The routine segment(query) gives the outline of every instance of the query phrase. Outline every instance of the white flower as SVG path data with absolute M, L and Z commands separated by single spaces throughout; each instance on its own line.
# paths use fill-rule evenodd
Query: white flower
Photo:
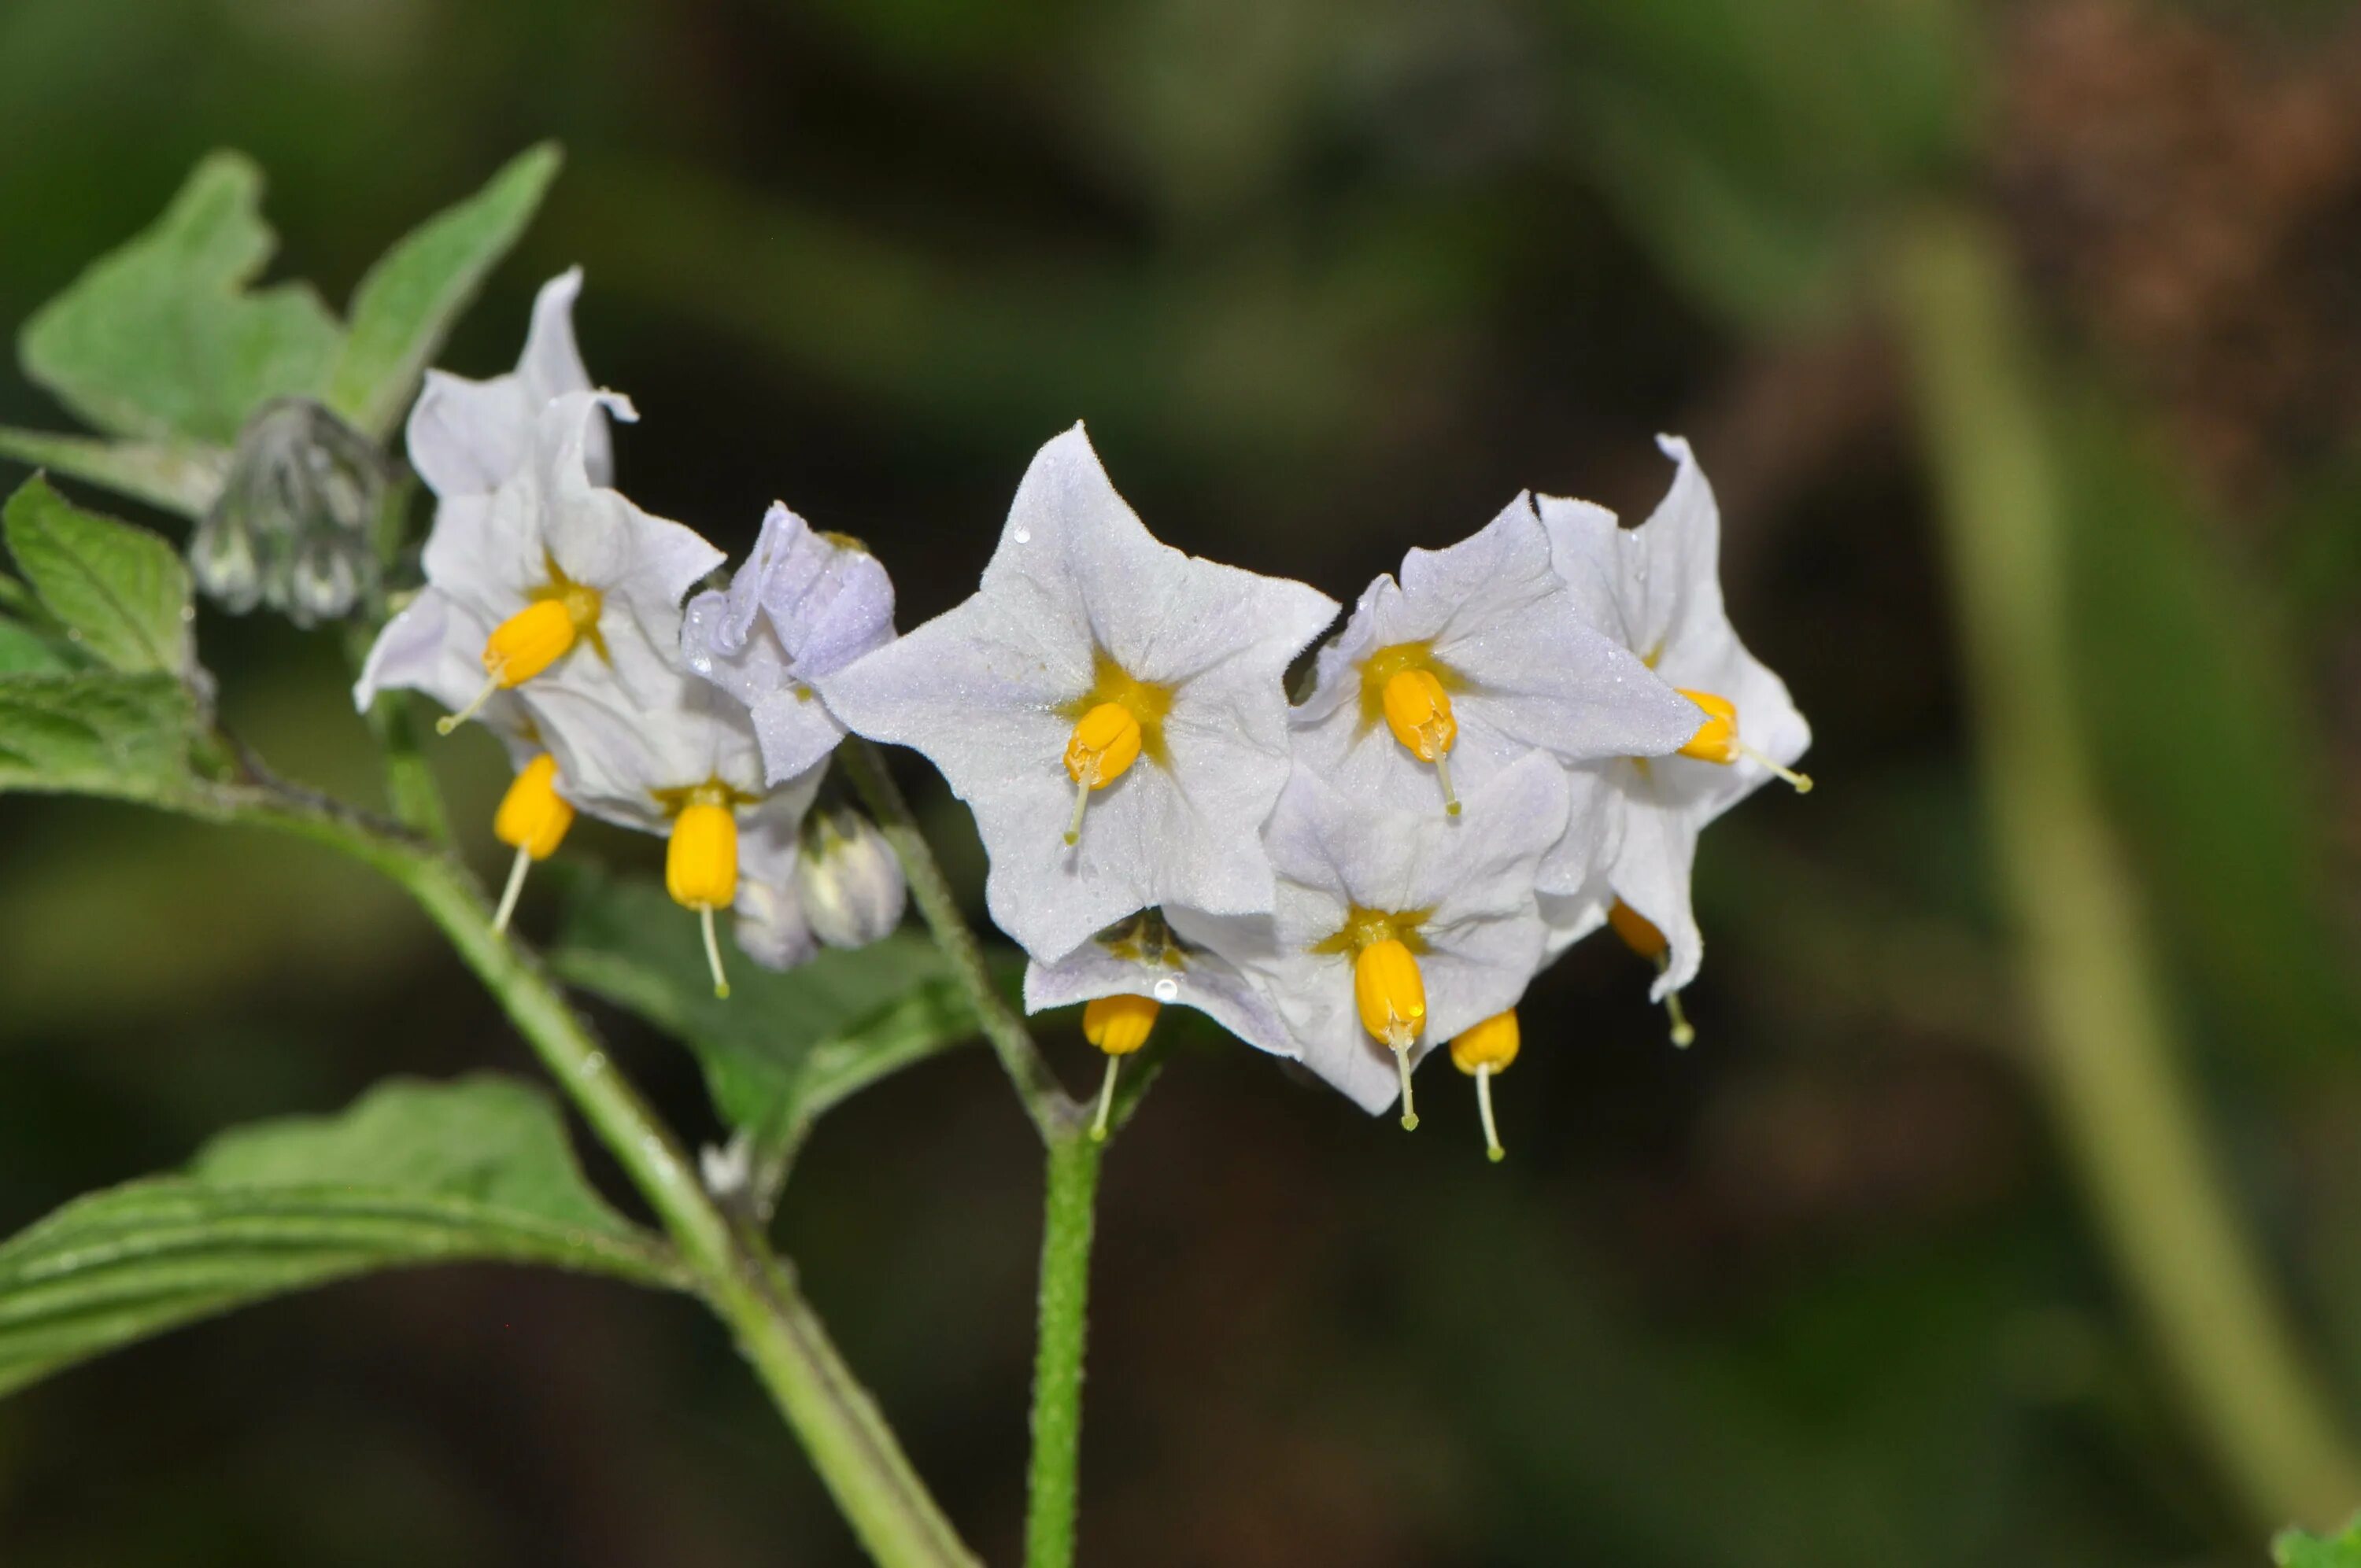
M 454 494 L 442 499 L 423 557 L 428 586 L 382 632 L 356 687 L 356 702 L 364 708 L 381 686 L 426 690 L 465 718 L 528 680 L 542 687 L 573 685 L 600 695 L 619 685 L 633 709 L 656 709 L 671 702 L 686 679 L 677 651 L 680 601 L 690 586 L 722 562 L 722 554 L 690 529 L 644 513 L 619 493 L 591 481 L 584 444 L 603 411 L 633 419 L 629 401 L 611 393 L 568 392 L 546 403 L 530 422 L 524 461 L 487 494 Z M 478 674 L 470 698 L 457 703 L 451 681 L 473 652 Z
M 1484 529 L 1445 551 L 1411 550 L 1397 580 L 1382 576 L 1365 592 L 1345 629 L 1319 655 L 1314 689 L 1293 713 L 1301 761 L 1345 795 L 1438 816 L 1460 811 L 1454 787 L 1474 791 L 1535 750 L 1566 762 L 1669 752 L 1695 730 L 1695 712 L 1629 652 L 1586 625 L 1551 564 L 1550 545 L 1528 498 L 1521 495 Z
M 986 897 L 994 920 L 1038 959 L 1054 961 L 1123 916 L 1156 904 L 1240 914 L 1269 908 L 1272 876 L 1256 835 L 1284 784 L 1289 764 L 1283 670 L 1334 614 L 1334 603 L 1311 587 L 1191 557 L 1156 541 L 1112 488 L 1079 426 L 1045 445 L 1027 471 L 978 593 L 961 606 L 816 683 L 828 704 L 855 732 L 923 751 L 972 809 L 991 861 Z
M 582 272 L 577 267 L 546 282 L 537 295 L 526 344 L 515 371 L 480 382 L 430 369 L 407 424 L 407 444 L 412 465 L 438 498 L 490 493 L 524 464 L 530 450 L 533 422 L 550 400 L 568 392 L 588 392 L 593 387 L 575 340 L 570 313 L 582 284 Z M 592 483 L 605 486 L 611 478 L 609 434 L 601 420 L 584 433 L 584 460 Z
M 1137 995 L 1161 1004 L 1179 1004 L 1197 1009 L 1245 1042 L 1274 1054 L 1290 1055 L 1286 1028 L 1271 1002 L 1236 967 L 1218 952 L 1183 938 L 1161 910 L 1139 911 L 1101 932 L 1054 963 L 1029 962 L 1025 978 L 1025 1003 L 1028 1013 L 1118 995 Z M 1206 925 L 1217 927 L 1223 923 L 1200 916 Z M 1175 911 L 1175 919 L 1185 922 L 1190 916 Z
M 1774 775 L 1808 786 L 1790 767 L 1809 745 L 1809 729 L 1781 680 L 1743 648 L 1727 617 L 1718 576 L 1719 519 L 1712 491 L 1686 441 L 1663 436 L 1659 444 L 1678 465 L 1669 493 L 1642 527 L 1623 531 L 1610 512 L 1587 503 L 1544 497 L 1539 502 L 1556 566 L 1589 621 L 1693 702 L 1679 755 L 1609 762 L 1577 772 L 1570 838 L 1587 835 L 1581 855 L 1554 854 L 1552 864 L 1593 861 L 1593 875 L 1577 883 L 1543 877 L 1551 900 L 1554 946 L 1563 946 L 1609 918 L 1618 901 L 1646 926 L 1619 918 L 1617 927 L 1663 965 L 1651 994 L 1663 1000 L 1695 978 L 1703 947 L 1690 901 L 1690 871 L 1702 828 Z
M 776 781 L 800 774 L 829 755 L 846 730 L 812 689 L 811 682 L 893 640 L 894 589 L 882 565 L 855 541 L 816 532 L 782 504 L 772 505 L 752 552 L 726 591 L 698 593 L 687 604 L 681 647 L 690 667 L 750 707 L 770 778 Z
M 1342 795 L 1304 766 L 1295 770 L 1263 834 L 1278 880 L 1276 909 L 1267 919 L 1208 923 L 1173 911 L 1175 933 L 1229 959 L 1270 995 L 1288 1030 L 1288 1052 L 1372 1113 L 1384 1109 L 1408 1084 L 1410 1069 L 1434 1046 L 1516 1004 L 1541 958 L 1544 933 L 1533 894 L 1536 867 L 1563 829 L 1567 802 L 1564 769 L 1546 755 L 1529 754 L 1470 794 L 1462 821 L 1430 809 L 1407 811 Z

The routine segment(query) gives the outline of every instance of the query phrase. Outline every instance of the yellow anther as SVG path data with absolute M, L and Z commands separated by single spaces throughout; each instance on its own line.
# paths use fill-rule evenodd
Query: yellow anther
M 1660 973 L 1670 965 L 1669 944 L 1662 930 L 1619 898 L 1611 905 L 1608 915 L 1609 924 L 1618 936 L 1639 956 L 1656 964 Z M 1685 1047 L 1694 1043 L 1695 1031 L 1686 1018 L 1677 991 L 1666 992 L 1664 1003 L 1671 1024 L 1670 1037 L 1675 1047 Z
M 1427 1009 L 1422 977 L 1411 948 L 1400 939 L 1389 938 L 1362 948 L 1355 961 L 1355 992 L 1358 1014 L 1366 1029 L 1394 1053 L 1400 1080 L 1403 1107 L 1401 1124 L 1408 1131 L 1418 1124 L 1411 1094 L 1409 1052 L 1425 1024 Z
M 493 827 L 496 838 L 517 851 L 495 916 L 494 931 L 505 931 L 521 894 L 529 864 L 548 858 L 560 845 L 576 817 L 574 807 L 555 792 L 556 763 L 553 756 L 543 752 L 519 772 L 498 807 Z
M 1611 905 L 1608 914 L 1609 925 L 1631 950 L 1643 959 L 1661 963 L 1668 954 L 1668 942 L 1660 929 L 1619 897 Z
M 1082 1026 L 1086 1040 L 1111 1057 L 1133 1054 L 1146 1044 L 1160 1012 L 1160 1003 L 1153 999 L 1134 994 L 1120 994 L 1093 999 L 1084 1008 Z
M 1448 753 L 1455 741 L 1456 727 L 1450 698 L 1441 679 L 1429 667 L 1418 666 L 1397 670 L 1388 676 L 1381 689 L 1382 710 L 1389 728 L 1396 739 L 1421 761 L 1435 764 L 1448 815 L 1457 816 L 1461 810 L 1450 781 Z
M 727 786 L 708 784 L 692 790 L 673 821 L 666 856 L 666 889 L 675 901 L 700 914 L 706 949 L 717 997 L 726 998 L 730 993 L 715 932 L 715 912 L 734 903 L 738 878 L 738 829 L 729 805 Z
M 1809 777 L 1777 762 L 1743 740 L 1739 734 L 1737 708 L 1729 699 L 1711 693 L 1685 688 L 1676 688 L 1707 714 L 1707 719 L 1680 749 L 1678 754 L 1719 764 L 1729 765 L 1743 758 L 1753 762 L 1789 783 L 1799 794 L 1811 792 L 1813 782 Z
M 496 838 L 536 861 L 547 859 L 558 848 L 575 819 L 575 808 L 555 791 L 556 762 L 546 752 L 537 756 L 517 773 L 499 806 L 493 827 Z
M 1077 844 L 1083 815 L 1091 792 L 1104 788 L 1127 771 L 1142 753 L 1143 733 L 1139 720 L 1129 707 L 1118 702 L 1102 702 L 1087 710 L 1074 725 L 1064 757 L 1065 767 L 1078 787 L 1075 806 L 1064 840 L 1068 845 Z
M 487 641 L 481 660 L 487 674 L 486 685 L 463 710 L 437 721 L 438 733 L 447 734 L 479 711 L 497 690 L 511 688 L 544 672 L 586 637 L 594 638 L 603 601 L 598 590 L 563 579 L 561 574 L 553 587 L 536 593 L 530 604 L 495 628 Z
M 1094 1141 L 1104 1141 L 1121 1058 L 1137 1051 L 1148 1042 L 1162 1005 L 1154 999 L 1133 994 L 1118 994 L 1091 1000 L 1085 1006 L 1082 1026 L 1086 1039 L 1107 1055 L 1107 1063 L 1091 1135 Z
M 1496 1164 L 1506 1157 L 1498 1134 L 1490 1087 L 1492 1076 L 1511 1065 L 1519 1053 L 1521 1034 L 1514 1009 L 1487 1018 L 1454 1038 L 1450 1044 L 1451 1058 L 1463 1073 L 1475 1077 L 1488 1158 Z
M 1518 1058 L 1521 1043 L 1521 1028 L 1516 1012 L 1511 1009 L 1482 1020 L 1452 1039 L 1449 1047 L 1453 1061 L 1464 1074 L 1475 1075 L 1480 1069 L 1496 1071 L 1507 1069 Z

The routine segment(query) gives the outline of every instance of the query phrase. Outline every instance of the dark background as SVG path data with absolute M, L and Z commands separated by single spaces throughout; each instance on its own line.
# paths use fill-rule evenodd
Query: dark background
M 1993 222 L 2024 287 L 2074 510 L 2073 678 L 2177 1034 L 2241 1213 L 2332 1407 L 2361 1426 L 2361 1091 L 2352 1008 L 2361 660 L 2361 22 L 2347 5 L 1905 0 L 0 0 L 0 322 L 15 323 L 153 215 L 204 149 L 236 145 L 269 170 L 280 265 L 340 301 L 377 251 L 533 138 L 562 137 L 570 160 L 541 219 L 445 357 L 473 375 L 512 359 L 535 282 L 578 261 L 592 373 L 638 401 L 619 468 L 634 499 L 741 551 L 770 499 L 870 541 L 895 574 L 906 628 L 969 592 L 1031 450 L 1082 417 L 1119 487 L 1169 542 L 1350 598 L 1411 545 L 1453 542 L 1527 486 L 1645 513 L 1669 477 L 1652 433 L 1689 434 L 1723 497 L 1732 615 L 1814 721 L 1813 796 L 1767 790 L 1709 835 L 1697 875 L 1711 960 L 1688 995 L 1699 1043 L 1673 1052 L 1634 958 L 1598 939 L 1536 982 L 1521 1063 L 1499 1085 L 1510 1162 L 1487 1168 L 1463 1082 L 1433 1068 L 1416 1138 L 1236 1047 L 1184 1051 L 1110 1157 L 1102 1212 L 1083 1469 L 1083 1559 L 1120 1564 L 2224 1564 L 2260 1562 L 2265 1530 L 2222 1473 L 2070 1174 L 2013 978 L 1918 416 L 1882 301 L 1886 237 L 1929 201 Z M 364 1281 L 249 1311 L 78 1369 L 0 1405 L 0 1555 L 11 1567 L 849 1563 L 856 1550 L 719 1330 L 688 1304 L 565 1277 L 472 1268 Z M 226 1124 L 339 1105 L 380 1075 L 531 1068 L 492 1006 L 390 889 L 309 848 L 86 803 L 0 804 L 0 1228 L 14 1230 L 76 1191 L 170 1166 Z M 1038 1175 L 1031 1134 L 984 1052 L 967 1049 L 885 1083 L 823 1124 L 779 1223 L 809 1291 L 968 1539 L 1006 1563 L 1020 1525 Z M 287 772 L 366 798 L 373 772 L 331 640 L 209 616 L 201 630 L 234 723 Z M 609 1018 L 628 1066 L 697 1136 L 714 1127 L 686 1055 Z M 479 736 L 444 751 L 460 815 L 488 822 L 500 766 Z M 923 784 L 972 891 L 980 870 L 961 814 Z M 652 869 L 653 842 L 584 833 L 576 851 Z M 0 420 L 66 422 L 11 373 Z M 1062 1025 L 1050 1046 L 1078 1088 L 1097 1064 Z

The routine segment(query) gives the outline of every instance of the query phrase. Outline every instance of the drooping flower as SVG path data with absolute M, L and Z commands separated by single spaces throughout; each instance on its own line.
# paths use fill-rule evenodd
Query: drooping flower
M 1275 912 L 1265 920 L 1204 924 L 1174 912 L 1175 931 L 1231 960 L 1269 996 L 1287 1028 L 1287 1051 L 1373 1113 L 1400 1096 L 1405 1127 L 1416 1125 L 1409 1075 L 1429 1048 L 1515 1006 L 1543 954 L 1543 930 L 1533 893 L 1536 867 L 1564 828 L 1567 794 L 1563 767 L 1545 754 L 1529 754 L 1467 795 L 1467 810 L 1457 823 L 1432 809 L 1410 811 L 1345 795 L 1302 764 L 1293 773 L 1263 834 L 1278 880 Z
M 1698 836 L 1707 825 L 1775 775 L 1808 790 L 1810 782 L 1791 769 L 1809 744 L 1809 729 L 1780 678 L 1746 651 L 1728 620 L 1719 579 L 1719 516 L 1713 493 L 1686 442 L 1664 436 L 1659 445 L 1678 466 L 1667 496 L 1642 526 L 1623 531 L 1610 513 L 1589 503 L 1543 497 L 1539 504 L 1557 568 L 1589 623 L 1642 660 L 1690 703 L 1687 734 L 1675 755 L 1623 758 L 1577 770 L 1571 832 L 1590 835 L 1582 855 L 1553 855 L 1553 865 L 1588 859 L 1596 869 L 1579 883 L 1543 877 L 1559 945 L 1608 921 L 1660 970 L 1651 994 L 1666 1002 L 1694 977 L 1702 959 L 1702 941 L 1690 900 L 1690 878 Z M 1676 1037 L 1687 1029 L 1675 1014 Z
M 899 925 L 906 905 L 906 885 L 900 862 L 876 826 L 856 810 L 839 807 L 812 814 L 805 820 L 795 873 L 796 886 L 810 928 L 821 942 L 835 948 L 860 948 L 882 939 Z
M 710 590 L 692 598 L 686 609 L 681 648 L 691 668 L 745 704 L 752 710 L 769 777 L 776 782 L 800 774 L 826 757 L 846 731 L 813 689 L 813 682 L 893 640 L 894 589 L 882 565 L 854 540 L 815 531 L 782 504 L 772 505 L 752 552 L 726 590 Z
M 1444 551 L 1409 551 L 1398 579 L 1382 576 L 1366 591 L 1343 631 L 1319 653 L 1314 689 L 1292 715 L 1303 762 L 1344 793 L 1411 810 L 1458 816 L 1457 790 L 1474 791 L 1535 750 L 1565 762 L 1670 752 L 1695 729 L 1694 711 L 1627 652 L 1585 624 L 1551 562 L 1550 544 L 1529 499 L 1521 495 L 1482 530 Z
M 994 919 L 1037 959 L 1054 961 L 1124 916 L 1152 905 L 1184 905 L 1222 915 L 1268 910 L 1272 897 L 1271 870 L 1256 837 L 1289 772 L 1283 669 L 1334 614 L 1335 604 L 1312 587 L 1191 557 L 1157 541 L 1115 491 L 1079 426 L 1045 445 L 1027 472 L 977 595 L 911 633 L 815 682 L 826 702 L 854 732 L 921 750 L 973 810 L 991 862 L 986 896 Z
M 534 422 L 549 402 L 563 395 L 594 389 L 575 338 L 570 314 L 583 280 L 577 267 L 547 281 L 537 295 L 524 347 L 515 370 L 480 382 L 430 369 L 407 422 L 406 440 L 411 464 L 438 499 L 490 494 L 527 462 L 532 448 Z M 611 479 L 610 436 L 602 420 L 594 420 L 582 436 L 583 462 L 591 484 L 605 487 Z
M 1084 1036 L 1109 1057 L 1093 1135 L 1103 1137 L 1114 1091 L 1117 1060 L 1143 1046 L 1163 1004 L 1192 1006 L 1250 1045 L 1275 1054 L 1290 1055 L 1286 1028 L 1268 999 L 1235 966 L 1211 948 L 1183 938 L 1160 909 L 1136 912 L 1096 935 L 1054 963 L 1028 963 L 1025 980 L 1025 1003 L 1028 1013 L 1085 1002 Z M 1199 916 L 1200 926 L 1218 928 L 1229 923 Z

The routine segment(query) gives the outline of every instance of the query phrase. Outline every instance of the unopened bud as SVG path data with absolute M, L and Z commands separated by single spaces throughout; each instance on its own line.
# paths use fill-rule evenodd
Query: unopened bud
M 383 459 L 373 445 L 316 402 L 284 398 L 265 405 L 243 429 L 222 493 L 201 528 L 192 558 L 201 587 L 236 612 L 265 602 L 303 625 L 346 615 L 376 586 L 379 570 L 370 538 L 387 484 Z M 236 557 L 241 543 L 258 582 L 247 588 Z M 208 550 L 220 560 L 211 572 L 193 558 Z
M 734 905 L 733 935 L 737 947 L 757 965 L 781 972 L 801 965 L 818 954 L 818 946 L 793 881 L 772 883 L 749 876 L 741 878 Z
M 189 565 L 198 590 L 235 615 L 248 613 L 261 602 L 263 588 L 262 574 L 253 541 L 243 527 L 217 509 L 199 523 L 190 544 Z
M 835 948 L 858 948 L 881 939 L 901 923 L 907 890 L 899 862 L 879 829 L 867 818 L 846 807 L 814 813 L 805 825 L 795 882 L 811 928 L 821 941 Z

